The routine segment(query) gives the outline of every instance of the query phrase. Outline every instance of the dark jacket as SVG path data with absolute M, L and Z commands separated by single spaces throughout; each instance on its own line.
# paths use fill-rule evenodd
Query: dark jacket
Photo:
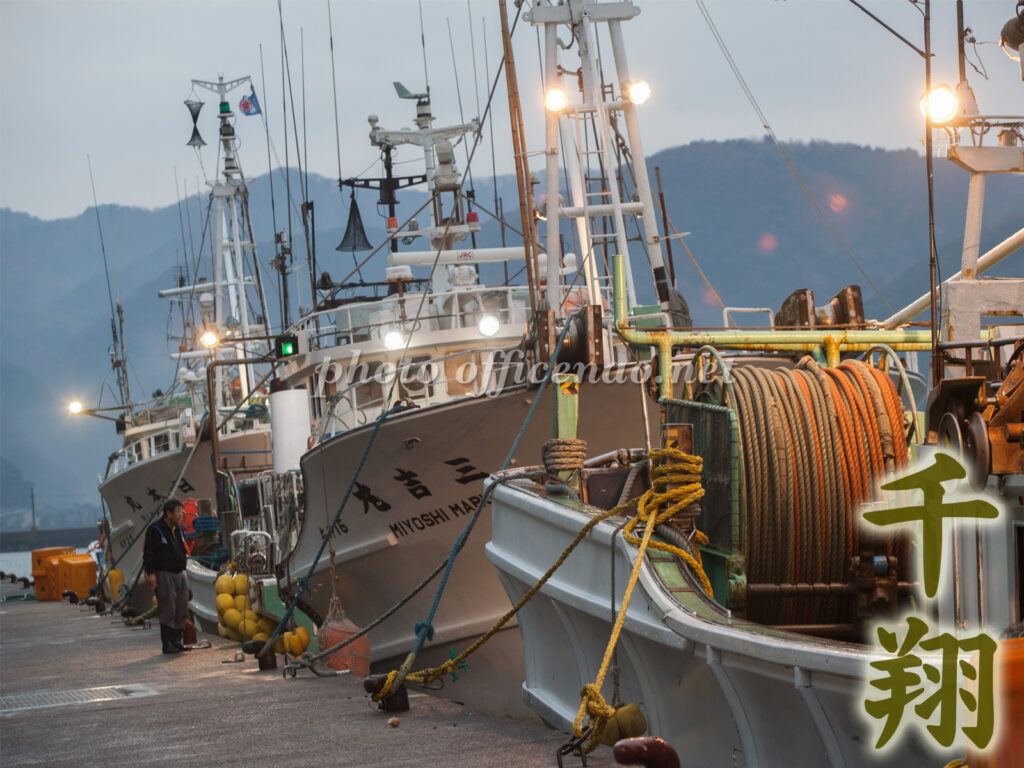
M 168 525 L 166 519 L 162 518 L 157 522 L 150 526 L 147 531 L 144 543 L 143 562 L 145 572 L 152 574 L 158 571 L 165 571 L 177 573 L 185 570 L 187 556 L 183 533 L 180 526 L 175 526 L 173 532 Z

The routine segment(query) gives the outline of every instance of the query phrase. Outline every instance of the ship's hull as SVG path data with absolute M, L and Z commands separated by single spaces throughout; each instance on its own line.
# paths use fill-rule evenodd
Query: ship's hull
M 173 497 L 181 499 L 215 499 L 215 486 L 211 465 L 211 451 L 209 442 L 202 442 L 194 448 L 184 447 L 133 464 L 113 475 L 100 484 L 99 490 L 107 506 L 111 528 L 110 541 L 111 563 L 122 572 L 126 585 L 131 588 L 134 583 L 130 604 L 142 610 L 152 602 L 152 593 L 141 577 L 135 580 L 142 566 L 143 543 L 145 527 L 158 518 L 163 499 L 172 491 L 172 484 L 178 479 Z M 220 439 L 219 446 L 227 466 L 241 479 L 260 471 L 269 465 L 269 432 L 263 429 L 230 434 Z
M 876 735 L 863 712 L 869 662 L 875 659 L 865 646 L 819 640 L 733 619 L 676 582 L 671 592 L 650 558 L 643 564 L 617 647 L 621 701 L 638 703 L 646 714 L 649 734 L 662 737 L 693 765 L 785 766 L 909 766 L 942 764 L 943 759 L 917 741 L 906 741 L 880 754 L 872 748 Z M 597 526 L 519 614 L 525 657 L 524 699 L 551 727 L 571 732 L 583 686 L 595 680 L 612 628 L 611 572 L 616 573 L 614 610 L 618 610 L 637 550 L 614 534 L 621 520 L 613 518 Z M 578 503 L 551 499 L 519 487 L 498 487 L 492 505 L 492 539 L 485 548 L 510 598 L 518 600 L 546 571 L 589 518 Z M 603 691 L 610 698 L 610 673 Z
M 401 600 L 448 556 L 457 537 L 470 520 L 483 491 L 483 479 L 502 465 L 537 390 L 515 389 L 493 397 L 487 396 L 436 407 L 407 410 L 385 421 L 312 577 L 304 600 L 323 618 L 335 593 L 349 618 L 365 626 Z M 373 424 L 329 439 L 302 457 L 306 504 L 304 525 L 280 586 L 285 591 L 307 573 L 372 436 Z M 483 545 L 491 536 L 490 512 L 485 508 L 455 563 L 433 623 L 435 633 L 430 645 L 460 650 L 460 642 L 486 631 L 510 606 L 492 566 L 485 559 Z M 642 424 L 640 388 L 634 383 L 588 385 L 587 407 L 580 413 L 579 432 L 593 454 L 614 449 L 623 443 L 622 423 Z M 414 643 L 414 625 L 426 619 L 437 588 L 436 579 L 370 634 L 373 661 L 402 657 Z M 538 446 L 552 435 L 552 396 L 549 388 L 540 401 L 511 465 L 534 464 L 539 459 Z M 645 443 L 639 428 L 633 438 L 635 447 Z M 329 565 L 333 548 L 335 577 L 332 584 Z

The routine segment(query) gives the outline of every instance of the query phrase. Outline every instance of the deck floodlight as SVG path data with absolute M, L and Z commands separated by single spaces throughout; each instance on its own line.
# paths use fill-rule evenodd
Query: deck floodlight
M 1024 14 L 1019 14 L 1007 22 L 1002 28 L 999 43 L 1004 52 L 1014 61 L 1019 62 L 1024 58 L 1021 54 L 1024 49 Z M 1022 68 L 1022 77 L 1024 77 L 1024 68 Z
M 635 105 L 641 105 L 651 96 L 651 90 L 649 84 L 645 81 L 638 81 L 628 86 L 627 93 L 629 100 Z
M 68 406 L 68 412 L 73 415 L 80 414 L 83 410 L 83 404 L 79 401 L 76 400 L 69 403 Z
M 951 120 L 958 113 L 959 107 L 958 99 L 953 91 L 948 85 L 941 84 L 934 87 L 929 91 L 922 95 L 920 102 L 922 113 L 930 117 L 931 121 L 936 124 L 943 124 Z
M 555 87 L 547 91 L 544 100 L 545 108 L 552 112 L 562 112 L 568 105 L 568 96 L 562 88 Z
M 211 349 L 216 347 L 220 340 L 217 334 L 210 330 L 206 330 L 200 337 L 200 342 L 204 348 Z
M 274 351 L 276 360 L 291 357 L 298 354 L 298 339 L 296 335 L 290 334 L 283 334 L 275 337 Z
M 404 346 L 405 340 L 401 332 L 394 330 L 390 330 L 385 334 L 383 339 L 385 347 L 389 350 L 395 350 Z
M 495 316 L 491 314 L 484 314 L 478 322 L 478 330 L 483 336 L 490 337 L 495 335 L 499 329 L 500 325 L 499 319 Z

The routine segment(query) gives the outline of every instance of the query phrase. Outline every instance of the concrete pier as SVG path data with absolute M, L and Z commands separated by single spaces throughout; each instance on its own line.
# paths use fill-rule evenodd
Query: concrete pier
M 65 603 L 28 601 L 0 604 L 0 761 L 5 766 L 262 766 L 314 768 L 321 766 L 443 768 L 493 766 L 549 768 L 556 765 L 556 749 L 566 738 L 539 723 L 482 713 L 454 702 L 410 690 L 411 711 L 399 714 L 399 727 L 388 726 L 389 716 L 372 709 L 361 680 L 347 676 L 320 678 L 305 670 L 285 680 L 280 669 L 261 672 L 250 655 L 241 663 L 229 663 L 239 646 L 222 638 L 199 634 L 212 648 L 167 656 L 160 653 L 158 624 L 147 630 L 126 628 L 119 619 Z M 609 749 L 601 746 L 587 761 L 598 768 L 615 765 Z M 567 768 L 581 765 L 579 757 L 564 758 Z

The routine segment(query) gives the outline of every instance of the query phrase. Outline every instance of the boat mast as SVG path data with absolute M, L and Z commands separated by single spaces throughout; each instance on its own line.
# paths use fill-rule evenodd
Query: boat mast
M 552 298 L 560 285 L 562 264 L 559 224 L 561 218 L 577 218 L 586 280 L 592 303 L 596 301 L 596 268 L 594 256 L 594 240 L 605 236 L 593 234 L 592 219 L 611 218 L 613 232 L 608 238 L 630 264 L 623 214 L 641 216 L 639 223 L 647 246 L 659 303 L 663 311 L 669 312 L 677 309 L 676 293 L 669 283 L 658 232 L 634 103 L 626 96 L 633 82 L 629 72 L 620 24 L 640 13 L 631 2 L 602 3 L 589 0 L 571 0 L 565 4 L 554 5 L 548 0 L 541 0 L 525 16 L 533 25 L 544 27 L 545 85 L 547 93 L 560 88 L 560 77 L 567 72 L 560 67 L 558 25 L 570 27 L 570 38 L 578 41 L 582 103 L 547 109 L 546 150 L 547 281 Z M 562 206 L 559 200 L 558 167 L 562 117 L 576 121 L 575 134 L 581 136 L 580 123 L 586 119 L 596 120 L 599 148 L 589 154 L 577 148 L 576 153 L 599 155 L 607 174 L 605 189 L 599 193 L 588 193 L 577 173 L 569 188 L 574 205 Z M 622 201 L 613 169 L 618 167 L 610 124 L 610 114 L 613 110 L 623 113 L 635 169 L 638 201 Z M 600 82 L 601 63 L 594 44 L 593 29 L 597 22 L 608 23 L 620 96 L 608 100 Z M 627 267 L 627 289 L 630 304 L 637 303 L 632 271 Z M 586 157 L 569 157 L 569 165 L 575 168 L 586 163 Z M 559 315 L 558 302 L 549 299 L 551 308 Z M 592 201 L 596 195 L 605 199 Z
M 238 141 L 232 121 L 235 116 L 227 99 L 228 92 L 251 82 L 249 75 L 227 82 L 222 75 L 216 82 L 193 79 L 191 85 L 211 91 L 219 96 L 218 110 L 221 168 L 216 178 L 208 182 L 215 202 L 216 240 L 213 249 L 212 316 L 206 330 L 214 331 L 221 340 L 229 341 L 232 334 L 249 340 L 234 345 L 228 354 L 240 360 L 258 356 L 258 342 L 252 340 L 253 336 L 265 335 L 269 326 L 265 297 L 258 275 L 249 275 L 246 270 L 247 254 L 256 270 L 258 266 L 248 210 L 248 186 L 236 156 Z M 210 292 L 211 284 L 203 283 L 159 291 L 161 297 L 189 295 L 198 296 Z M 239 365 L 240 396 L 245 399 L 256 380 L 252 364 Z M 249 316 L 248 287 L 257 287 L 257 299 L 262 316 L 260 323 Z M 219 406 L 222 395 L 222 369 L 218 365 L 215 395 L 218 402 L 209 404 L 213 412 Z M 209 353 L 198 350 L 180 353 L 180 357 L 207 357 Z M 193 113 L 193 120 L 198 117 L 198 106 Z M 201 145 L 202 140 L 194 132 L 193 141 L 197 138 Z M 222 344 L 217 349 L 222 350 L 227 348 Z M 227 301 L 226 311 L 224 305 L 225 294 Z

